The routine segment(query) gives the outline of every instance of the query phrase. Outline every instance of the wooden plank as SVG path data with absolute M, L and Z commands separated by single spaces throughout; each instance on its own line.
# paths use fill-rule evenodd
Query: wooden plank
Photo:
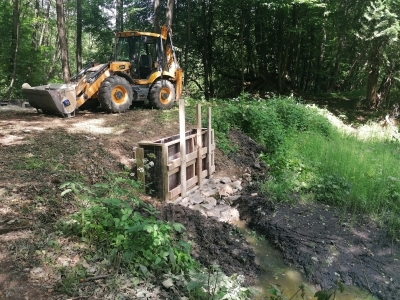
M 179 167 L 181 163 L 181 162 L 180 158 L 176 159 L 172 160 L 174 161 L 170 161 L 168 165 L 168 169 L 169 171 Z
M 183 96 L 179 101 L 179 116 L 180 138 L 180 148 L 181 166 L 180 171 L 181 169 L 181 196 L 184 197 L 186 196 L 186 144 L 185 123 L 185 102 L 183 98 Z
M 198 176 L 195 176 L 191 178 L 192 179 L 187 180 L 187 187 L 191 188 L 192 187 L 197 184 L 198 180 Z
M 201 175 L 202 171 L 202 148 L 203 150 L 202 143 L 202 126 L 201 121 L 202 123 L 201 112 L 201 104 L 197 104 L 197 134 L 196 138 L 197 144 L 197 155 L 196 172 L 198 179 L 198 185 L 202 185 L 202 179 L 203 179 Z
M 141 183 L 142 187 L 145 187 L 145 182 L 144 163 L 144 149 L 139 147 L 140 148 L 136 148 L 135 155 L 137 170 L 137 177 L 139 182 Z
M 197 156 L 197 152 L 193 152 L 191 153 L 186 155 L 186 162 L 188 163 L 189 161 L 196 160 Z
M 168 176 L 172 175 L 180 171 L 180 168 L 176 167 L 178 168 L 171 169 L 173 170 L 168 170 Z
M 206 144 L 208 151 L 206 159 L 206 167 L 208 174 L 208 178 L 212 177 L 211 176 L 211 165 L 212 161 L 211 156 L 212 137 L 211 126 L 211 117 L 212 119 L 211 111 L 211 107 L 208 107 L 207 122 L 207 139 Z
M 181 185 L 179 185 L 179 186 L 175 188 L 168 192 L 168 196 L 167 194 L 169 200 L 173 199 L 180 195 L 181 193 Z
M 168 199 L 169 184 L 168 167 L 168 148 L 166 144 L 163 144 L 162 147 L 161 167 L 162 179 L 162 191 L 164 200 L 167 201 Z

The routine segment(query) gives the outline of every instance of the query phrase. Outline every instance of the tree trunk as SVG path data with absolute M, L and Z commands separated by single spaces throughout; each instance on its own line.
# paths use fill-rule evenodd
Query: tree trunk
M 377 109 L 378 107 L 378 102 L 379 102 L 377 90 L 377 85 L 379 76 L 380 50 L 380 45 L 375 44 L 371 50 L 369 62 L 369 73 L 367 87 L 367 92 L 366 99 L 371 109 Z
M 394 68 L 391 68 L 386 71 L 386 74 L 382 81 L 378 90 L 379 99 L 377 107 L 378 108 L 382 105 L 383 105 L 387 107 L 391 106 L 387 102 L 388 97 L 391 89 L 394 72 L 393 73 Z
M 173 16 L 174 8 L 174 0 L 168 0 L 167 6 L 166 19 L 166 24 L 168 27 L 172 27 Z
M 159 33 L 160 31 L 160 1 L 158 0 L 154 0 L 154 23 L 153 21 L 154 27 L 154 32 Z
M 124 26 L 123 11 L 124 1 L 122 0 L 116 0 L 116 31 L 120 31 L 120 32 L 124 31 Z
M 240 40 L 240 48 L 241 68 L 241 87 L 243 92 L 244 90 L 245 80 L 244 76 L 245 72 L 244 65 L 244 46 L 245 48 L 244 41 L 244 33 L 246 20 L 245 19 L 245 15 L 244 11 L 243 2 L 241 2 L 241 21 Z
M 184 60 L 185 60 L 184 77 L 184 86 L 186 86 L 188 82 L 188 51 L 189 53 L 191 34 L 190 35 L 191 25 L 191 7 L 190 5 L 191 1 L 187 1 L 188 8 L 187 25 L 187 36 L 186 38 Z
M 11 56 L 10 61 L 9 70 L 11 75 L 9 78 L 10 83 L 8 88 L 4 97 L 7 100 L 9 100 L 14 86 L 16 75 L 18 55 L 19 46 L 20 32 L 20 5 L 19 0 L 13 0 L 13 17 L 12 40 L 12 48 L 11 48 L 13 52 Z
M 208 46 L 209 40 L 208 42 L 207 33 L 208 29 L 207 24 L 207 13 L 208 9 L 206 3 L 206 1 L 202 1 L 202 17 L 203 23 L 202 21 L 203 31 L 203 53 L 202 57 L 204 73 L 204 95 L 206 100 L 209 100 L 210 96 L 209 89 L 209 63 Z
M 327 92 L 332 92 L 337 82 L 339 75 L 341 59 L 344 46 L 344 37 L 342 33 L 338 40 L 338 48 L 336 53 L 335 64 L 329 83 L 327 88 Z
M 38 47 L 42 46 L 44 38 L 45 33 L 47 28 L 47 23 L 45 22 L 43 22 L 41 33 L 38 45 Z M 50 7 L 50 0 L 47 4 L 46 17 L 46 19 L 49 19 Z
M 76 3 L 76 15 L 77 21 L 76 19 L 77 24 L 76 29 L 76 72 L 80 72 L 78 71 L 82 69 L 82 1 L 78 0 Z
M 285 18 L 284 11 L 283 9 L 280 9 L 278 20 L 279 24 L 278 23 L 277 42 L 277 50 L 278 52 L 276 58 L 277 56 L 277 71 L 279 92 L 283 92 L 285 86 L 284 82 L 285 83 L 283 75 L 284 65 L 284 61 L 283 63 L 284 58 L 283 54 L 285 50 L 284 45 L 285 45 L 283 37 L 284 35 L 284 22 Z
M 69 82 L 70 77 L 70 73 L 68 52 L 68 48 L 66 32 L 64 14 L 63 4 L 63 0 L 56 0 L 57 23 L 58 34 L 59 40 L 58 38 L 61 53 L 62 71 L 63 79 L 65 83 Z

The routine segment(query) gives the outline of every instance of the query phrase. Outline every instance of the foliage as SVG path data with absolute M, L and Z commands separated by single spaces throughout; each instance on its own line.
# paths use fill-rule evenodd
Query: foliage
M 337 280 L 334 283 L 334 287 L 330 289 L 322 290 L 319 291 L 315 293 L 314 297 L 318 300 L 335 300 L 337 292 L 343 293 L 344 291 L 344 287 L 343 283 Z M 295 295 L 296 296 L 299 292 L 300 294 L 301 299 L 305 299 L 305 287 L 302 283 L 302 285 L 300 285 L 297 291 L 294 295 L 289 298 L 283 295 L 279 288 L 275 285 L 271 285 L 271 288 L 267 290 L 273 295 L 269 299 L 271 300 L 289 300 L 294 299 Z
M 235 275 L 228 277 L 216 265 L 205 268 L 201 267 L 190 255 L 190 243 L 183 241 L 184 228 L 182 224 L 159 221 L 156 217 L 157 212 L 154 207 L 141 201 L 136 192 L 141 189 L 138 183 L 123 176 L 111 175 L 107 182 L 95 184 L 90 187 L 74 182 L 68 182 L 61 185 L 62 196 L 72 193 L 81 204 L 81 208 L 68 218 L 59 223 L 60 231 L 70 235 L 79 235 L 84 243 L 89 245 L 87 257 L 96 257 L 109 262 L 116 270 L 129 269 L 133 276 L 145 278 L 162 274 L 165 278 L 164 286 L 168 287 L 175 286 L 182 294 L 186 295 L 191 299 L 219 299 L 248 300 L 252 293 L 250 289 L 242 287 L 244 277 Z M 61 292 L 74 297 L 77 293 L 77 286 L 80 279 L 86 277 L 86 269 L 79 265 L 72 268 L 60 269 L 63 277 L 56 288 Z
M 279 150 L 284 143 L 286 137 L 299 132 L 306 132 L 315 131 L 320 133 L 324 136 L 330 136 L 333 132 L 332 127 L 326 119 L 320 115 L 314 112 L 314 108 L 301 105 L 294 99 L 289 97 L 274 97 L 268 100 L 258 98 L 254 99 L 249 94 L 242 94 L 240 97 L 229 101 L 215 99 L 212 104 L 215 108 L 213 115 L 213 127 L 215 131 L 218 144 L 220 149 L 226 152 L 232 151 L 227 140 L 227 135 L 232 128 L 239 128 L 250 136 L 271 153 Z
M 198 300 L 244 300 L 251 299 L 253 292 L 248 288 L 242 287 L 244 280 L 244 276 L 235 274 L 229 277 L 227 276 L 220 270 L 218 265 L 213 265 L 208 268 L 199 272 L 191 272 L 185 275 L 179 274 L 174 275 L 170 274 L 165 275 L 170 281 L 186 291 L 189 296 L 189 299 Z
M 62 195 L 73 192 L 82 204 L 82 208 L 69 219 L 62 224 L 63 231 L 72 234 L 80 234 L 83 240 L 114 262 L 118 266 L 128 267 L 135 275 L 147 276 L 149 272 L 164 272 L 169 271 L 175 273 L 197 268 L 197 264 L 190 256 L 190 245 L 178 238 L 184 229 L 183 224 L 163 222 L 155 218 L 156 212 L 152 206 L 141 201 L 136 193 L 139 187 L 136 182 L 122 177 L 116 177 L 112 182 L 96 184 L 89 188 L 80 184 L 69 182 L 62 185 Z

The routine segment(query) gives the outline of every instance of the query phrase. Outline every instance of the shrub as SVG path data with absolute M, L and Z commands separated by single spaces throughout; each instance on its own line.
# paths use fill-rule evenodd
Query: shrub
M 129 268 L 135 273 L 146 276 L 149 271 L 162 272 L 170 271 L 175 273 L 192 269 L 197 267 L 197 263 L 190 257 L 190 245 L 179 238 L 184 229 L 183 224 L 164 222 L 154 218 L 157 212 L 152 206 L 141 201 L 135 193 L 139 186 L 135 181 L 118 177 L 113 182 L 96 184 L 89 188 L 73 183 L 65 183 L 61 188 L 68 188 L 62 193 L 74 192 L 82 204 L 82 208 L 61 226 L 64 231 L 74 234 L 79 233 L 83 240 L 88 243 L 116 263 Z

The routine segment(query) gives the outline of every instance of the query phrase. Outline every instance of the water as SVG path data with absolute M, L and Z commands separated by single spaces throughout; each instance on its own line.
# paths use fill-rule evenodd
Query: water
M 239 222 L 235 224 L 242 230 L 242 232 L 255 251 L 258 264 L 261 265 L 262 273 L 258 279 L 256 289 L 259 293 L 255 299 L 260 300 L 272 295 L 267 291 L 271 288 L 271 284 L 279 288 L 284 296 L 289 299 L 298 292 L 300 284 L 304 284 L 305 288 L 305 299 L 317 299 L 312 296 L 317 292 L 316 287 L 307 281 L 302 274 L 298 271 L 285 264 L 281 253 L 277 250 L 266 240 L 246 229 L 243 222 Z M 365 291 L 353 286 L 346 286 L 343 293 L 337 292 L 335 300 L 377 300 L 377 299 Z M 302 299 L 299 292 L 293 299 Z

